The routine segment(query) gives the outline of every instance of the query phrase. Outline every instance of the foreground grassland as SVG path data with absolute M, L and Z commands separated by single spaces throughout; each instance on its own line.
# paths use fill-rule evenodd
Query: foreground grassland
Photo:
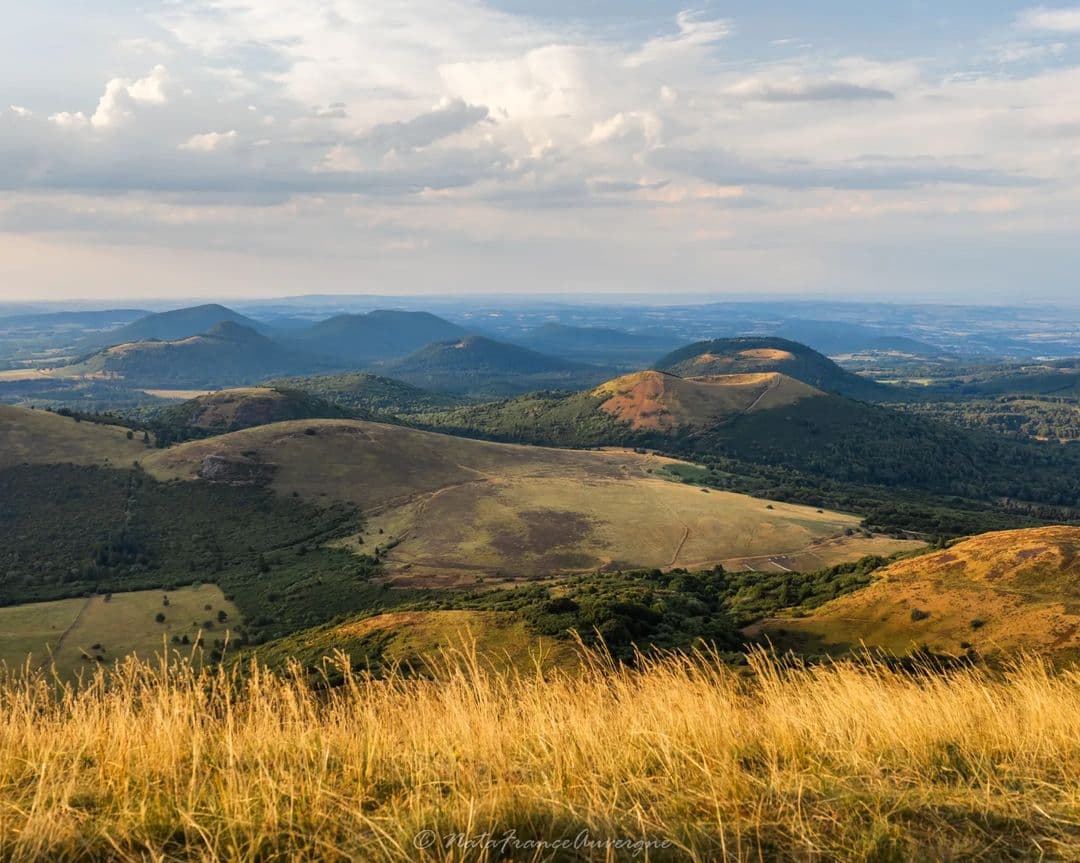
M 29 664 L 30 668 L 54 667 L 63 678 L 72 677 L 101 661 L 109 661 L 132 654 L 148 659 L 173 648 L 173 638 L 185 638 L 191 644 L 202 634 L 208 644 L 225 639 L 241 619 L 234 604 L 226 600 L 218 585 L 205 584 L 166 591 L 152 590 L 84 597 L 0 608 L 0 662 L 12 669 Z
M 1080 849 L 1080 673 L 1053 673 L 1032 661 L 999 676 L 977 670 L 904 674 L 876 666 L 847 664 L 784 671 L 757 656 L 751 676 L 740 676 L 704 657 L 647 663 L 638 671 L 615 669 L 597 658 L 577 673 L 511 676 L 489 673 L 463 656 L 436 680 L 345 676 L 343 685 L 325 692 L 251 668 L 241 676 L 130 664 L 116 676 L 78 693 L 59 693 L 45 680 L 0 684 L 0 858 L 20 860 L 359 860 L 647 859 L 632 846 L 607 852 L 602 844 L 563 851 L 499 845 L 512 830 L 519 839 L 652 842 L 648 860 L 733 860 L 1074 859 Z M 441 845 L 457 833 L 476 839 L 491 833 L 496 847 Z

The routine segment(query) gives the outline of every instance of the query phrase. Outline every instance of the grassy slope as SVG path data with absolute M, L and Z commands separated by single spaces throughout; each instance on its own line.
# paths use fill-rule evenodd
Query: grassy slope
M 659 478 L 659 472 L 673 461 L 627 452 L 583 452 L 489 443 L 371 423 L 313 420 L 262 427 L 154 453 L 145 459 L 146 469 L 160 478 L 194 479 L 208 456 L 244 461 L 248 452 L 273 469 L 273 486 L 283 493 L 318 501 L 346 501 L 359 507 L 367 515 L 363 550 L 396 542 L 387 559 L 391 572 L 404 581 L 421 584 L 429 576 L 457 582 L 495 574 L 511 578 L 606 567 L 703 566 L 731 557 L 792 552 L 858 524 L 857 517 L 719 492 L 709 493 Z
M 403 664 L 423 673 L 437 674 L 444 671 L 434 659 L 440 652 L 461 654 L 452 665 L 473 656 L 492 669 L 526 671 L 538 664 L 545 669 L 575 667 L 580 656 L 571 641 L 536 634 L 519 615 L 509 611 L 453 610 L 392 612 L 307 630 L 256 649 L 254 655 L 261 662 L 282 668 L 292 659 L 309 668 L 329 669 L 338 651 L 348 656 L 353 667 L 366 668 L 385 674 L 396 664 Z
M 241 623 L 239 611 L 233 603 L 226 600 L 218 586 L 206 583 L 165 592 L 157 590 L 113 594 L 108 601 L 101 595 L 0 608 L 0 661 L 12 668 L 22 666 L 30 655 L 31 668 L 54 664 L 61 676 L 69 677 L 89 668 L 96 656 L 108 662 L 132 654 L 150 660 L 164 649 L 190 652 L 191 648 L 173 643 L 172 638 L 186 636 L 191 643 L 202 630 L 207 645 L 226 638 L 231 628 Z M 220 610 L 226 613 L 226 622 L 217 620 Z M 158 613 L 166 615 L 163 622 L 155 620 Z M 167 595 L 169 605 L 162 604 Z
M 1014 653 L 1021 650 L 1061 657 L 1080 656 L 1080 528 L 1052 527 L 987 534 L 954 545 L 946 550 L 896 563 L 879 573 L 880 578 L 870 587 L 834 601 L 804 619 L 772 619 L 755 628 L 782 643 L 833 650 L 849 649 L 862 643 L 902 654 L 923 643 L 936 652 L 958 654 L 971 647 L 983 654 Z
M 0 405 L 0 468 L 27 463 L 68 463 L 84 465 L 103 464 L 126 467 L 146 453 L 146 447 L 139 434 L 130 441 L 127 437 L 128 429 L 87 422 L 78 422 L 72 418 L 47 412 Z

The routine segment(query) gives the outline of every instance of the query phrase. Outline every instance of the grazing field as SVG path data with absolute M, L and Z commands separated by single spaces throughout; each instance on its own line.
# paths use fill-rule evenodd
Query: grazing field
M 1049 527 L 985 534 L 934 553 L 898 562 L 881 571 L 874 584 L 825 605 L 803 618 L 772 618 L 750 628 L 748 635 L 766 635 L 780 646 L 841 652 L 865 645 L 903 655 L 924 644 L 936 653 L 961 654 L 970 648 L 989 656 L 1029 651 L 1061 660 L 1080 658 L 1080 527 Z
M 49 412 L 0 405 L 0 468 L 23 464 L 68 463 L 83 465 L 107 465 L 128 467 L 147 452 L 141 434 L 128 437 L 129 429 L 83 421 Z
M 28 661 L 31 668 L 55 667 L 62 676 L 68 677 L 91 667 L 98 661 L 110 663 L 131 654 L 148 659 L 161 652 L 164 645 L 189 652 L 191 647 L 172 643 L 173 635 L 193 642 L 201 630 L 208 643 L 224 638 L 229 629 L 239 624 L 240 616 L 232 602 L 226 601 L 219 586 L 207 584 L 168 591 L 152 590 L 113 594 L 107 599 L 103 595 L 0 608 L 0 661 L 10 668 L 23 667 Z M 165 618 L 161 621 L 155 620 L 158 613 Z M 221 612 L 225 614 L 225 620 L 218 619 Z
M 361 507 L 366 528 L 345 545 L 360 551 L 385 550 L 388 575 L 398 583 L 447 586 L 491 576 L 509 578 L 536 577 L 601 568 L 675 567 L 702 568 L 736 556 L 777 555 L 796 552 L 818 539 L 836 536 L 858 525 L 859 517 L 673 483 L 660 477 L 673 460 L 621 450 L 586 452 L 490 443 L 364 422 L 310 420 L 264 426 L 148 454 L 142 464 L 155 477 L 193 480 L 202 475 L 247 477 L 260 472 L 281 493 L 324 502 L 345 501 Z
M 370 861 L 535 859 L 632 860 L 934 860 L 1073 859 L 1080 842 L 1080 762 L 1080 675 L 1054 672 L 1031 660 L 1000 676 L 977 670 L 914 673 L 846 663 L 786 670 L 757 656 L 747 677 L 703 657 L 647 662 L 641 670 L 611 668 L 598 656 L 574 673 L 495 674 L 465 653 L 442 660 L 447 671 L 433 679 L 371 678 L 343 669 L 339 687 L 313 691 L 302 679 L 259 671 L 195 673 L 138 664 L 69 697 L 40 680 L 0 682 L 0 857 L 23 860 L 257 860 L 361 859 Z M 566 841 L 563 849 L 521 843 Z

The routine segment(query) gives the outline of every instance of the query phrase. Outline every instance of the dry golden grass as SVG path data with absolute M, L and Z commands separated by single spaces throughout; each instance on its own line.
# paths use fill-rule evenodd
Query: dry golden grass
M 347 676 L 344 685 L 324 693 L 259 670 L 195 674 L 179 664 L 166 669 L 130 662 L 109 679 L 100 676 L 81 691 L 55 690 L 47 679 L 0 684 L 0 858 L 19 860 L 414 860 L 584 859 L 803 860 L 1075 859 L 1080 853 L 1080 672 L 1054 673 L 1032 660 L 997 678 L 977 670 L 911 676 L 854 664 L 783 670 L 757 656 L 753 676 L 741 676 L 705 657 L 655 661 L 636 671 L 614 669 L 597 657 L 580 673 L 510 676 L 489 673 L 466 655 L 436 680 Z M 653 842 L 648 854 L 635 847 L 532 850 L 504 842 L 508 830 L 522 840 L 570 840 Z M 468 847 L 440 844 L 457 832 L 480 842 Z
M 89 422 L 77 422 L 72 418 L 41 410 L 34 410 L 0 404 L 0 468 L 29 463 L 69 463 L 83 465 L 107 465 L 127 467 L 146 453 L 146 447 L 139 434 L 128 440 L 128 429 Z
M 901 655 L 922 644 L 939 653 L 960 654 L 970 646 L 985 656 L 1014 653 L 1023 650 L 1068 661 L 1080 654 L 1080 527 L 1050 526 L 983 534 L 933 553 L 900 561 L 881 571 L 873 584 L 821 606 L 806 617 L 767 619 L 747 630 L 751 635 L 766 635 L 779 645 L 804 649 L 811 645 L 834 653 L 866 645 Z

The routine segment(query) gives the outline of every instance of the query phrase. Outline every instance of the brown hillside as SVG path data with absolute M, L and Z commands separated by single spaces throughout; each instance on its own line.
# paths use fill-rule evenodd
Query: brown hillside
M 937 552 L 892 564 L 871 586 L 830 603 L 803 619 L 772 619 L 752 628 L 751 634 L 765 634 L 780 644 L 818 645 L 831 652 L 867 645 L 902 654 L 923 643 L 938 652 L 958 654 L 970 647 L 985 655 L 1025 650 L 1064 658 L 1080 652 L 1080 527 L 1049 527 L 984 534 Z
M 799 399 L 823 395 L 819 390 L 779 373 L 741 374 L 683 378 L 657 371 L 643 371 L 612 380 L 595 389 L 592 395 L 609 397 L 600 405 L 601 409 L 618 419 L 629 423 L 634 429 L 667 431 L 682 427 L 703 428 L 737 415 L 793 403 Z
M 660 478 L 672 460 L 624 451 L 587 452 L 492 443 L 363 421 L 306 420 L 260 426 L 147 454 L 143 465 L 155 477 L 243 482 L 268 480 L 277 491 L 323 503 L 346 501 L 359 507 L 366 517 L 365 530 L 349 546 L 366 552 L 389 545 L 388 572 L 397 581 L 415 583 L 471 583 L 480 577 L 521 578 L 608 568 L 704 566 L 735 558 L 792 554 L 794 560 L 824 537 L 838 537 L 859 523 L 859 517 L 699 488 Z

